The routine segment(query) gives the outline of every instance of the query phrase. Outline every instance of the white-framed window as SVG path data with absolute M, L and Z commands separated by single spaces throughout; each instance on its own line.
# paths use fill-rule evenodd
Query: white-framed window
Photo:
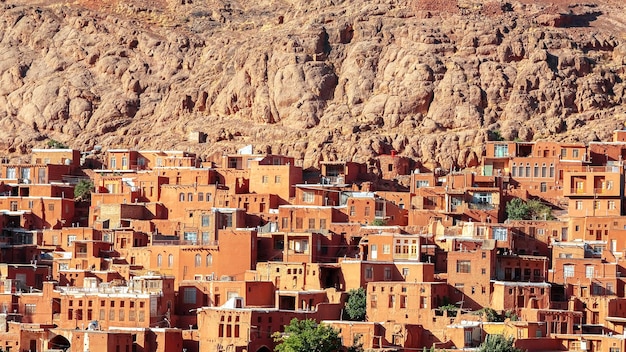
M 574 270 L 575 266 L 572 264 L 564 264 L 563 267 L 563 274 L 565 278 L 572 277 L 574 277 Z
M 7 174 L 6 178 L 9 179 L 16 179 L 16 168 L 14 167 L 11 167 L 7 168 Z
M 295 252 L 298 253 L 307 253 L 308 251 L 308 239 L 303 239 L 301 240 L 293 240 L 289 241 L 291 249 Z
M 34 315 L 36 312 L 36 304 L 25 304 L 24 309 L 25 309 L 24 312 L 25 315 Z
M 185 241 L 189 241 L 196 242 L 197 240 L 197 233 L 195 232 L 184 232 L 184 239 Z
M 201 216 L 201 225 L 202 227 L 206 227 L 210 226 L 210 215 L 206 215 L 206 214 Z
M 594 266 L 592 265 L 586 265 L 585 270 L 585 277 L 588 278 L 593 278 L 594 276 Z
M 474 201 L 475 203 L 482 204 L 491 204 L 492 202 L 492 193 L 482 192 L 478 192 L 473 195 Z
M 315 199 L 315 194 L 314 192 L 304 191 L 302 197 L 302 201 L 305 203 L 313 203 Z
M 429 187 L 429 181 L 427 180 L 417 180 L 416 183 L 416 188 Z
M 494 156 L 497 157 L 506 157 L 509 155 L 508 150 L 508 146 L 505 144 L 496 144 L 494 147 Z
M 494 227 L 493 230 L 493 234 L 494 240 L 502 241 L 506 241 L 508 237 L 508 232 L 506 228 L 502 227 Z
M 468 260 L 458 260 L 456 264 L 456 272 L 459 273 L 471 273 L 471 262 Z

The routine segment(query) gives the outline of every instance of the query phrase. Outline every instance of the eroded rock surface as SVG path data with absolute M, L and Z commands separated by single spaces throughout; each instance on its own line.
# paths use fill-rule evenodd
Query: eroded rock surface
M 209 0 L 145 2 L 108 1 L 63 3 L 6 0 L 0 3 L 0 150 L 17 156 L 51 138 L 86 151 L 94 146 L 192 150 L 203 156 L 253 143 L 258 150 L 294 155 L 307 167 L 323 160 L 367 161 L 373 156 L 395 150 L 428 165 L 450 168 L 476 165 L 489 131 L 497 131 L 506 139 L 533 140 L 545 138 L 574 141 L 609 138 L 612 130 L 623 127 L 626 117 L 626 6 L 617 0 L 568 1 L 479 1 L 461 0 L 365 1 L 361 0 L 291 1 L 225 1 Z M 203 131 L 209 136 L 205 145 L 186 141 L 190 131 Z

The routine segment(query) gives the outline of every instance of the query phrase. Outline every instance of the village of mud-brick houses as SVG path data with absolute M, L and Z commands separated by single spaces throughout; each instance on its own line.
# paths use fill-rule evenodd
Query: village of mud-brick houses
M 68 351 L 117 352 L 274 351 L 275 338 L 293 318 L 310 319 L 337 329 L 345 347 L 359 345 L 366 351 L 420 351 L 426 349 L 471 350 L 491 335 L 514 337 L 516 347 L 530 351 L 626 351 L 626 219 L 625 188 L 626 130 L 617 130 L 611 142 L 580 143 L 489 141 L 477 166 L 466 170 L 427 169 L 409 158 L 390 153 L 369 164 L 332 160 L 304 170 L 293 156 L 259 154 L 251 146 L 203 160 L 188 151 L 113 149 L 85 152 L 69 149 L 32 149 L 29 161 L 0 163 L 0 350 L 10 352 Z M 530 219 L 511 220 L 506 206 L 516 198 L 548 207 L 552 211 Z M 345 303 L 350 291 L 366 289 L 366 320 L 346 320 Z M 83 191 L 93 183 L 91 194 Z

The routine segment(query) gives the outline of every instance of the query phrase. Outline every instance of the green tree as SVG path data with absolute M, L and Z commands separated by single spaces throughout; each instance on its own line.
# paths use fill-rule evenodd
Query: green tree
M 522 220 L 528 218 L 528 208 L 523 200 L 519 198 L 514 198 L 506 204 L 506 209 L 507 215 L 509 220 Z
M 502 315 L 498 314 L 497 311 L 492 308 L 488 307 L 483 307 L 485 308 L 480 309 L 477 313 L 483 316 L 484 316 L 485 321 L 490 322 L 501 322 L 504 320 L 503 319 Z
M 512 321 L 518 321 L 519 319 L 519 318 L 516 313 L 510 310 L 509 310 L 504 313 L 504 317 L 505 319 L 509 319 Z
M 53 139 L 49 139 L 47 143 L 48 147 L 56 149 L 68 149 L 68 146 L 60 142 Z
M 353 289 L 348 292 L 348 299 L 345 306 L 345 311 L 350 320 L 359 321 L 364 321 L 366 313 L 366 290 L 363 288 L 359 288 L 357 289 Z
M 282 352 L 335 352 L 340 350 L 342 346 L 338 331 L 331 327 L 316 323 L 313 319 L 299 320 L 295 317 L 285 328 L 284 333 L 277 332 L 273 335 L 274 341 L 280 343 L 276 346 L 275 351 Z
M 386 226 L 386 220 L 382 219 L 374 219 L 371 224 L 371 226 Z
M 514 339 L 511 337 L 506 337 L 503 335 L 488 335 L 484 342 L 479 346 L 479 352 L 523 352 L 523 350 L 514 347 Z
M 535 199 L 531 199 L 526 204 L 528 208 L 530 219 L 536 219 L 543 220 L 541 219 L 550 220 L 554 219 L 551 213 L 551 208 L 548 206 Z
M 504 141 L 504 139 L 502 136 L 500 131 L 498 130 L 489 130 L 487 136 L 488 136 L 488 140 L 493 141 Z
M 453 304 L 448 304 L 438 307 L 439 310 L 444 311 L 448 313 L 447 315 L 451 317 L 453 317 L 457 315 L 457 311 L 460 309 Z
M 76 200 L 85 201 L 89 199 L 91 192 L 95 189 L 94 186 L 93 182 L 90 180 L 80 180 L 76 185 L 74 189 L 74 196 Z
M 509 220 L 529 220 L 533 219 L 544 220 L 550 220 L 554 219 L 551 213 L 551 208 L 540 201 L 535 199 L 531 199 L 526 202 L 519 198 L 514 198 L 506 204 L 506 211 Z

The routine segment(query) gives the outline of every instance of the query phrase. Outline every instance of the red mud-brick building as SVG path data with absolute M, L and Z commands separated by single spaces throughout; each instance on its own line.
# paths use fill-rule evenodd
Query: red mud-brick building
M 259 153 L 250 145 L 233 154 L 217 153 L 203 162 L 192 152 L 109 149 L 104 155 L 92 153 L 90 161 L 102 157 L 103 170 L 80 170 L 80 152 L 71 150 L 33 150 L 31 164 L 0 162 L 0 322 L 0 347 L 17 352 L 83 348 L 100 351 L 270 351 L 276 348 L 272 333 L 280 333 L 291 318 L 310 318 L 339 328 L 346 347 L 361 343 L 365 348 L 403 350 L 476 348 L 490 334 L 513 334 L 517 346 L 533 351 L 560 350 L 614 351 L 622 349 L 626 307 L 624 296 L 626 219 L 623 215 L 625 132 L 617 130 L 613 142 L 576 143 L 488 141 L 480 164 L 466 170 L 418 169 L 419 160 L 387 154 L 366 162 L 324 161 L 303 171 L 297 157 Z M 506 203 L 515 198 L 536 199 L 549 207 L 554 218 L 507 220 Z M 366 322 L 342 322 L 342 309 L 351 289 L 366 289 Z M 94 183 L 90 208 L 74 200 L 74 184 L 89 177 Z

